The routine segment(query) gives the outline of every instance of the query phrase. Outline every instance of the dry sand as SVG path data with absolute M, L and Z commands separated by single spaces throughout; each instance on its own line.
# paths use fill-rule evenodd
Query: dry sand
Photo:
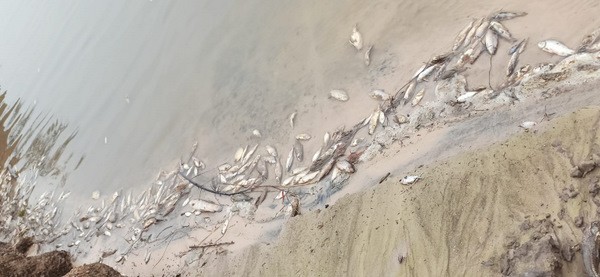
M 589 191 L 590 186 L 598 183 L 599 171 L 593 171 L 584 178 L 578 179 L 570 177 L 572 166 L 600 152 L 600 140 L 598 126 L 600 119 L 600 108 L 591 106 L 552 121 L 537 132 L 525 132 L 500 143 L 496 143 L 484 150 L 472 151 L 416 169 L 424 179 L 411 186 L 400 185 L 396 176 L 366 191 L 344 197 L 328 208 L 290 219 L 278 241 L 272 245 L 256 245 L 237 255 L 218 257 L 197 270 L 203 275 L 246 275 L 279 276 L 284 275 L 315 276 L 335 276 L 412 275 L 416 276 L 499 275 L 503 269 L 506 273 L 549 272 L 571 276 L 584 275 L 581 254 L 576 252 L 569 263 L 569 248 L 575 253 L 583 230 L 575 226 L 575 217 L 583 216 L 583 227 L 597 217 L 597 208 Z M 558 239 L 556 255 L 537 247 L 547 241 L 547 235 Z M 572 198 L 561 196 L 569 187 L 579 194 Z M 521 262 L 537 252 L 541 259 L 531 263 Z M 502 257 L 510 252 L 515 257 L 511 260 Z M 521 245 L 527 245 L 528 251 L 522 251 Z M 405 257 L 401 264 L 398 256 Z

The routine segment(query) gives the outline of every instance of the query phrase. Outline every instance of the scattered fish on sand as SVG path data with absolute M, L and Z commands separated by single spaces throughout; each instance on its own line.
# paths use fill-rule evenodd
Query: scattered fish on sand
M 349 98 L 348 94 L 344 91 L 335 89 L 330 91 L 330 98 L 332 98 L 336 100 L 344 102 L 349 100 Z
M 565 57 L 571 55 L 575 53 L 575 51 L 571 49 L 562 43 L 558 41 L 554 40 L 545 40 L 538 43 L 538 47 L 544 51 L 549 53 L 554 54 Z

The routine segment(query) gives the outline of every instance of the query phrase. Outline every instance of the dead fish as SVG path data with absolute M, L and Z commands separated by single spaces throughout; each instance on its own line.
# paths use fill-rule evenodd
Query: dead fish
M 477 29 L 475 33 L 475 37 L 477 41 L 478 40 L 484 37 L 489 29 L 489 23 L 487 20 L 483 22 L 482 23 Z
M 597 52 L 600 51 L 600 42 L 597 43 L 592 45 L 588 47 L 587 47 L 586 51 L 590 52 L 591 53 Z
M 223 236 L 226 232 L 229 224 L 229 222 L 232 216 L 232 213 L 229 213 L 229 215 L 227 219 L 225 221 L 222 228 L 221 233 Z
M 265 147 L 268 154 L 274 157 L 277 157 L 278 155 L 277 151 L 273 146 L 267 145 Z
M 412 78 L 413 79 L 417 78 L 426 68 L 427 66 L 427 64 L 423 64 L 415 73 Z
M 255 152 L 259 145 L 260 144 L 256 144 L 255 146 L 248 151 L 247 152 L 242 160 L 242 164 L 246 164 L 250 159 Z
M 424 95 L 425 90 L 424 88 L 416 94 L 411 103 L 413 107 L 419 104 Z
M 286 163 L 286 171 L 288 172 L 290 171 L 293 164 L 294 156 L 294 148 L 292 148 L 289 153 L 288 156 Z
M 455 39 L 452 50 L 455 51 L 459 49 L 466 37 L 469 32 L 473 27 L 473 26 L 476 21 L 477 20 L 473 20 L 459 32 Z
M 384 112 L 380 110 L 379 113 L 378 118 L 379 124 L 383 125 L 385 122 L 385 118 L 386 120 Z
M 352 31 L 349 42 L 358 50 L 360 51 L 362 49 L 363 45 L 362 36 L 358 30 L 357 27 L 357 25 L 355 25 Z
M 588 276 L 592 277 L 596 277 L 600 276 L 597 269 L 597 266 L 600 259 L 598 252 L 600 244 L 600 222 L 594 220 L 584 231 L 581 246 L 584 268 Z
M 437 63 L 436 65 L 432 65 L 422 70 L 417 77 L 417 82 L 420 82 L 430 75 L 438 66 Z
M 263 160 L 268 163 L 271 164 L 275 164 L 277 161 L 277 157 L 271 156 L 266 156 L 262 158 L 264 159 Z
M 408 87 L 405 92 L 404 96 L 403 97 L 405 105 L 406 103 L 415 89 L 417 84 L 416 80 L 415 82 L 414 80 Z
M 218 204 L 208 201 L 199 199 L 197 200 L 191 200 L 189 203 L 191 207 L 195 210 L 203 212 L 219 212 L 222 210 L 222 206 Z
M 296 157 L 296 159 L 300 162 L 304 161 L 303 160 L 303 146 L 298 139 L 297 141 L 296 139 L 293 149 L 294 149 L 294 153 Z
M 372 99 L 383 101 L 385 101 L 389 100 L 391 96 L 380 89 L 375 89 L 377 90 L 373 90 L 369 95 Z
M 483 22 L 484 20 L 483 18 L 479 18 L 473 26 L 474 27 L 470 29 L 465 38 L 462 45 L 463 47 L 467 47 L 471 42 L 476 32 Z
M 471 92 L 466 92 L 466 93 L 459 96 L 457 98 L 456 102 L 461 103 L 463 103 L 467 101 L 472 98 L 476 93 L 477 95 L 477 91 L 469 91 Z
M 485 42 L 486 48 L 487 50 L 490 55 L 494 55 L 496 52 L 498 44 L 498 40 L 497 35 L 494 31 L 488 29 L 485 36 Z
M 308 170 L 308 168 L 306 167 L 298 167 L 294 169 L 293 169 L 291 173 L 293 175 L 297 175 L 303 172 L 307 172 Z
M 365 52 L 364 57 L 364 61 L 366 66 L 369 66 L 370 64 L 370 54 L 373 47 L 373 45 L 370 45 Z
M 146 252 L 146 254 L 144 260 L 145 264 L 148 264 L 149 260 L 150 262 L 151 253 L 148 249 Z
M 518 50 L 522 52 L 524 50 L 526 43 L 527 45 L 528 38 L 526 38 L 514 44 L 510 47 L 508 54 L 511 55 Z M 522 48 L 520 47 L 523 46 Z
M 597 41 L 600 36 L 600 29 L 598 29 L 596 30 L 590 34 L 586 35 L 582 40 L 579 47 L 578 48 L 578 52 L 582 52 L 585 51 Z
M 497 12 L 493 15 L 491 17 L 492 20 L 501 21 L 513 19 L 517 17 L 521 17 L 526 15 L 529 13 L 525 12 L 514 12 L 504 11 L 501 11 Z
M 329 132 L 327 132 L 324 134 L 323 141 L 324 145 L 327 146 L 329 144 L 330 140 L 330 136 Z
M 317 172 L 311 172 L 306 174 L 302 177 L 300 179 L 298 183 L 300 184 L 304 184 L 312 181 L 316 178 L 319 173 L 319 171 L 315 171 Z
M 464 67 L 454 67 L 450 69 L 443 72 L 438 75 L 440 76 L 436 79 L 442 80 L 445 80 L 454 76 L 457 74 L 462 72 L 466 70 L 468 68 Z
M 371 135 L 373 134 L 378 124 L 379 120 L 379 110 L 378 110 L 373 113 L 372 113 L 370 118 L 369 125 L 368 134 Z
M 575 51 L 571 49 L 562 43 L 558 41 L 554 40 L 546 40 L 538 43 L 538 47 L 544 51 L 561 56 L 567 56 L 571 55 L 575 53 Z
M 527 130 L 528 130 L 532 128 L 536 125 L 537 125 L 537 123 L 532 121 L 527 121 L 522 123 L 518 126 L 523 128 Z
M 224 172 L 228 171 L 231 167 L 232 166 L 227 163 L 225 163 L 221 165 L 218 168 L 218 169 L 220 172 Z
M 259 130 L 255 129 L 252 131 L 252 133 L 253 135 L 259 138 L 263 137 L 262 136 L 261 132 Z
M 311 139 L 311 136 L 309 134 L 304 133 L 296 135 L 296 139 L 299 140 L 307 141 Z
M 283 182 L 281 182 L 281 186 L 285 186 L 292 185 L 293 181 L 295 178 L 295 176 L 289 176 L 289 177 L 283 180 Z
M 311 161 L 313 162 L 317 160 L 319 157 L 321 153 L 322 149 L 320 148 L 313 156 Z
M 289 120 L 291 128 L 294 128 L 295 119 L 297 114 L 297 112 L 292 113 L 289 117 Z
M 402 178 L 400 182 L 404 185 L 409 185 L 414 183 L 420 179 L 422 178 L 419 176 L 406 176 Z
M 353 173 L 355 172 L 355 168 L 354 167 L 351 163 L 346 160 L 342 159 L 341 159 L 337 161 L 335 165 L 340 171 L 348 173 Z
M 238 148 L 234 156 L 234 161 L 237 162 L 241 161 L 245 153 L 245 149 L 247 149 L 247 145 L 246 148 L 241 148 L 243 147 Z M 219 170 L 221 170 L 220 167 Z
M 105 258 L 110 256 L 116 253 L 117 251 L 117 249 L 113 249 L 111 250 L 103 251 L 101 255 L 102 258 Z
M 516 68 L 518 61 L 519 51 L 515 51 L 511 56 L 507 67 L 506 76 L 511 76 L 513 73 L 515 68 Z
M 503 25 L 496 21 L 491 21 L 490 24 L 490 28 L 496 32 L 499 36 L 509 41 L 514 41 L 514 39 L 510 33 Z
M 189 203 L 190 199 L 190 197 L 189 197 L 185 200 L 184 201 L 182 204 L 182 207 L 184 207 Z
M 348 94 L 344 91 L 335 89 L 330 91 L 330 98 L 336 99 L 336 100 L 344 102 L 349 100 Z
M 279 182 L 280 184 L 283 174 L 283 169 L 281 164 L 278 160 L 277 163 L 275 165 L 275 178 L 278 184 Z

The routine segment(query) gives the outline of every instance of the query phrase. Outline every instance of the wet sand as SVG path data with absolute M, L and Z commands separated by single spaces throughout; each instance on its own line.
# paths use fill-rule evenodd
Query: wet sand
M 600 107 L 589 107 L 548 122 L 536 132 L 522 132 L 507 140 L 476 151 L 471 151 L 421 167 L 410 172 L 422 176 L 422 180 L 410 186 L 400 185 L 398 176 L 409 172 L 393 171 L 394 176 L 381 184 L 361 192 L 343 197 L 328 208 L 303 214 L 288 221 L 279 239 L 272 245 L 255 245 L 238 254 L 214 258 L 196 272 L 205 275 L 230 275 L 241 276 L 254 275 L 399 275 L 403 276 L 458 275 L 500 275 L 503 269 L 502 258 L 514 245 L 522 245 L 537 241 L 524 223 L 530 224 L 534 230 L 536 220 L 547 220 L 551 226 L 550 231 L 560 242 L 559 246 L 568 249 L 581 242 L 582 226 L 576 227 L 574 221 L 576 217 L 583 216 L 583 227 L 598 216 L 589 188 L 600 176 L 597 169 L 581 179 L 569 177 L 572 167 L 599 151 L 598 126 L 600 119 Z M 575 250 L 572 260 L 568 262 L 559 255 L 558 262 L 562 267 L 554 267 L 542 262 L 519 265 L 519 256 L 512 261 L 512 274 L 539 271 L 546 271 L 569 276 L 584 274 L 581 254 Z M 572 198 L 560 199 L 565 190 L 571 187 L 579 194 Z M 399 256 L 405 257 L 400 263 Z

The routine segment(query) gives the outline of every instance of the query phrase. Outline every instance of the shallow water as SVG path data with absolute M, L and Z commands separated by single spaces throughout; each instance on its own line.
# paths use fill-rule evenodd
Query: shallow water
M 92 191 L 99 189 L 105 195 L 119 189 L 143 190 L 162 169 L 173 170 L 181 159 L 186 159 L 193 142 L 199 141 L 198 155 L 211 168 L 231 159 L 237 146 L 260 142 L 274 144 L 281 153 L 287 153 L 295 134 L 305 132 L 312 134 L 314 139 L 304 145 L 309 157 L 318 148 L 321 135 L 341 125 L 351 125 L 367 115 L 377 104 L 367 96 L 372 89 L 380 88 L 392 93 L 404 84 L 421 64 L 432 56 L 449 50 L 455 35 L 472 19 L 500 9 L 526 11 L 528 15 L 505 23 L 517 38 L 530 37 L 528 49 L 522 57 L 522 64 L 559 60 L 536 49 L 537 40 L 555 38 L 575 47 L 583 35 L 600 26 L 600 7 L 597 1 L 511 1 L 482 3 L 473 1 L 280 1 L 273 3 L 228 0 L 222 1 L 75 2 L 71 1 L 0 3 L 0 29 L 3 33 L 0 49 L 0 85 L 8 91 L 7 102 L 14 103 L 17 99 L 34 109 L 34 114 L 49 115 L 68 127 L 55 147 L 62 145 L 71 134 L 75 134 L 60 159 L 66 176 L 50 183 L 74 192 L 70 200 L 88 199 Z M 371 66 L 365 67 L 361 55 L 346 42 L 354 24 L 358 24 L 367 45 L 374 44 Z M 488 63 L 478 62 L 474 67 L 477 73 L 467 77 L 470 86 L 488 85 Z M 335 88 L 344 89 L 350 93 L 350 102 L 340 103 L 327 99 L 328 91 Z M 494 72 L 503 72 L 509 56 L 497 55 L 493 60 Z M 288 114 L 298 111 L 297 126 L 292 131 L 287 120 Z M 501 73 L 489 80 L 494 87 L 502 82 Z M 499 52 L 504 54 L 510 43 L 501 40 Z M 250 134 L 256 127 L 264 136 L 259 140 Z

